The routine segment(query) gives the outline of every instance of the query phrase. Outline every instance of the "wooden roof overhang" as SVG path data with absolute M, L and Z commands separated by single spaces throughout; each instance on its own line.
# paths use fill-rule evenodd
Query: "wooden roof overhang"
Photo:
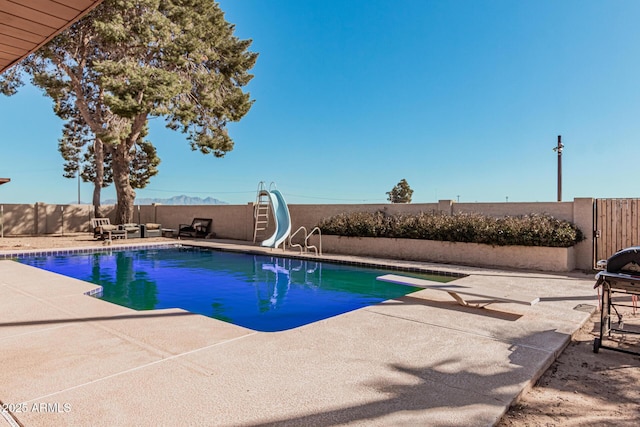
M 0 74 L 13 65 L 19 62 L 28 55 L 36 50 L 75 22 L 103 1 L 101 0 L 0 0 Z

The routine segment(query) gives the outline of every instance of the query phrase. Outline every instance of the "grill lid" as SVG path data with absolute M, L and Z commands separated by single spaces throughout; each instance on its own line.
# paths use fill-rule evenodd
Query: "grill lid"
M 633 246 L 619 251 L 612 255 L 606 262 L 606 271 L 612 273 L 635 274 L 640 273 L 640 246 Z

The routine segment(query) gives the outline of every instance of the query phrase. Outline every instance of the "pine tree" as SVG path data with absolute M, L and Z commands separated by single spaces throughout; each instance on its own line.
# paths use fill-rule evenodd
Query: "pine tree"
M 110 155 L 112 174 L 118 198 L 117 222 L 132 222 L 136 187 L 140 188 L 153 176 L 155 149 L 150 142 L 144 141 L 149 117 L 165 117 L 168 128 L 185 133 L 192 149 L 221 158 L 234 147 L 227 132 L 226 123 L 240 120 L 249 110 L 252 104 L 249 94 L 242 91 L 253 76 L 249 73 L 258 55 L 248 51 L 251 40 L 241 40 L 234 36 L 234 26 L 227 22 L 217 3 L 199 0 L 106 0 L 88 15 L 24 60 L 18 68 L 11 69 L 0 82 L 0 92 L 7 94 L 15 93 L 22 70 L 30 75 L 33 83 L 43 89 L 54 101 L 54 112 L 65 121 L 77 116 L 94 135 L 93 151 L 95 171 L 97 175 Z M 142 174 L 131 173 L 132 164 Z
M 77 178 L 79 172 L 82 181 L 93 183 L 94 187 L 93 197 L 94 213 L 96 217 L 100 216 L 99 212 L 101 189 L 109 186 L 113 181 L 113 176 L 111 170 L 112 157 L 109 152 L 102 156 L 102 161 L 97 162 L 96 147 L 102 143 L 95 139 L 89 129 L 80 120 L 81 116 L 75 116 L 63 125 L 63 135 L 59 142 L 59 150 L 65 162 L 63 166 L 64 170 L 63 176 L 67 178 Z M 143 188 L 149 183 L 150 179 L 158 173 L 157 167 L 160 162 L 155 148 L 150 142 L 143 139 L 145 132 L 132 148 L 130 168 L 130 181 L 133 189 Z

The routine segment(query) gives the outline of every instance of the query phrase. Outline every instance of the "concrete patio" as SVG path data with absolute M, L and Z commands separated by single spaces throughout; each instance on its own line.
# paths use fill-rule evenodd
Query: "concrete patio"
M 285 425 L 396 425 L 489 426 L 497 422 L 517 396 L 546 370 L 597 306 L 593 277 L 579 274 L 562 275 L 481 269 L 422 263 L 325 256 L 350 262 L 380 264 L 468 274 L 454 283 L 537 294 L 542 301 L 534 306 L 497 304 L 481 309 L 458 306 L 446 293 L 426 290 L 284 332 L 269 333 L 257 332 L 177 309 L 138 312 L 87 296 L 97 286 L 7 260 L 0 262 L 0 347 L 3 361 L 0 376 L 0 400 L 6 411 L 0 424 L 33 426 L 68 425 L 209 425 L 232 426 Z M 195 243 L 227 250 L 260 251 L 276 255 L 283 253 L 236 242 L 206 240 Z

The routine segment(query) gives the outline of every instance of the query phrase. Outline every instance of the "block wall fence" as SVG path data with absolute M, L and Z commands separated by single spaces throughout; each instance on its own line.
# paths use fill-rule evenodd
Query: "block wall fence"
M 383 211 L 392 214 L 399 213 L 410 214 L 436 211 L 449 214 L 460 213 L 480 213 L 497 217 L 523 215 L 533 213 L 547 214 L 573 223 L 581 229 L 586 239 L 574 247 L 576 269 L 590 270 L 593 266 L 594 198 L 577 198 L 570 202 L 542 202 L 458 203 L 452 200 L 441 200 L 436 203 L 395 204 L 317 204 L 289 205 L 293 232 L 303 225 L 309 231 L 324 218 L 342 213 Z M 156 205 L 135 205 L 133 223 L 159 223 L 164 228 L 177 229 L 180 224 L 190 223 L 194 217 L 213 218 L 213 229 L 217 238 L 249 241 L 253 240 L 253 219 L 254 203 L 243 205 L 191 205 L 181 206 L 156 204 Z M 67 204 L 63 205 L 37 203 L 33 204 L 0 204 L 0 229 L 3 236 L 57 235 L 90 231 L 90 219 L 94 217 L 92 205 Z M 115 205 L 105 205 L 100 207 L 100 216 L 109 218 L 115 223 Z

